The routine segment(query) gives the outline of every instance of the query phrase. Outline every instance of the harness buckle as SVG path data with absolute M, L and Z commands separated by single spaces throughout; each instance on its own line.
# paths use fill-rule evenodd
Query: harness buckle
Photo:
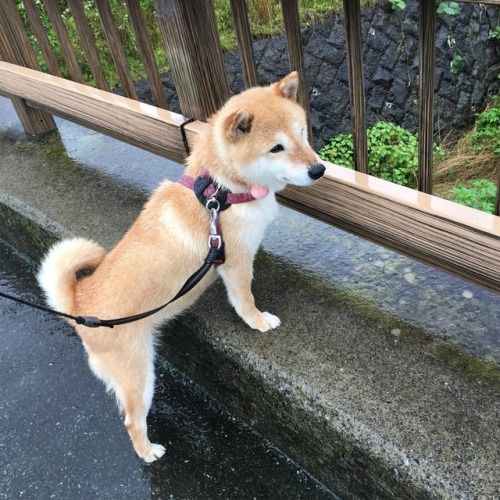
M 210 233 L 208 243 L 209 248 L 213 248 L 220 249 L 223 243 L 221 234 L 220 233 L 217 222 L 218 220 L 218 208 L 220 208 L 219 202 L 213 197 L 207 201 L 207 208 L 210 213 Z M 215 207 L 210 206 L 213 202 L 217 203 Z
M 209 237 L 209 241 L 208 244 L 209 248 L 215 248 L 219 250 L 222 246 L 222 237 L 219 235 L 215 235 L 211 234 Z

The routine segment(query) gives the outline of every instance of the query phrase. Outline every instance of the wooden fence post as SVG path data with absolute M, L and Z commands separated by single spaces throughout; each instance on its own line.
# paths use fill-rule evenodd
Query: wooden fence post
M 433 114 L 434 86 L 435 46 L 436 4 L 435 0 L 421 0 L 420 5 L 420 19 L 419 52 L 420 59 L 419 68 L 419 149 L 418 184 L 418 189 L 428 194 L 432 193 L 433 140 L 434 112 Z
M 58 62 L 50 43 L 47 33 L 42 23 L 40 10 L 35 0 L 23 0 L 23 4 L 34 34 L 37 40 L 41 53 L 42 53 L 49 73 L 59 77 L 62 76 Z
M 500 216 L 500 167 L 497 166 L 497 189 L 496 204 L 494 212 L 494 215 Z
M 368 174 L 367 132 L 366 128 L 365 109 L 365 98 L 362 43 L 361 34 L 361 12 L 359 0 L 343 0 L 346 31 L 350 94 L 352 125 L 354 145 L 354 164 L 356 170 Z
M 292 70 L 298 71 L 299 75 L 299 83 L 298 102 L 306 111 L 308 126 L 308 134 L 309 140 L 312 144 L 313 139 L 308 96 L 308 88 L 305 76 L 304 62 L 303 57 L 303 52 L 298 4 L 297 0 L 281 0 L 287 41 L 290 66 Z
M 107 40 L 111 55 L 118 73 L 123 90 L 126 96 L 131 99 L 138 100 L 137 92 L 130 74 L 130 69 L 122 44 L 121 44 L 119 31 L 116 27 L 108 0 L 94 0 L 98 11 L 105 36 Z
M 231 9 L 238 41 L 238 47 L 240 51 L 244 79 L 246 88 L 254 87 L 258 85 L 258 80 L 254 54 L 253 49 L 253 42 L 248 18 L 247 5 L 245 0 L 231 0 Z
M 38 70 L 40 69 L 34 52 L 27 35 L 19 13 L 13 0 L 2 0 L 0 3 L 0 58 L 8 62 Z M 26 133 L 34 135 L 39 135 L 57 128 L 52 116 L 48 113 L 28 106 L 24 100 L 13 96 L 11 100 L 21 123 Z
M 151 42 L 148 33 L 147 25 L 139 2 L 135 0 L 126 0 L 127 7 L 131 24 L 134 30 L 137 44 L 148 79 L 150 87 L 154 100 L 156 106 L 164 109 L 168 109 L 167 99 L 164 92 L 159 71 L 155 59 Z
M 81 69 L 73 46 L 66 27 L 62 17 L 60 7 L 56 0 L 44 0 L 45 8 L 55 33 L 64 60 L 72 80 L 80 83 L 84 83 L 83 73 Z
M 85 14 L 84 6 L 80 0 L 67 0 L 68 5 L 76 26 L 80 39 L 81 45 L 84 51 L 97 88 L 104 90 L 109 91 L 110 87 L 107 81 L 98 51 L 96 47 L 94 35 Z
M 182 112 L 187 117 L 199 120 L 205 120 L 223 105 L 230 95 L 218 34 L 215 15 L 211 0 L 199 0 L 195 1 L 181 0 L 155 0 L 156 11 L 177 91 Z

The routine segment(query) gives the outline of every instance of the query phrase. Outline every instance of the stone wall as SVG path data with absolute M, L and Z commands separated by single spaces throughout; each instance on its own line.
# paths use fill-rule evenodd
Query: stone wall
M 436 34 L 435 107 L 435 128 L 437 141 L 447 134 L 469 127 L 474 122 L 474 114 L 484 109 L 489 93 L 498 92 L 500 68 L 500 40 L 488 39 L 489 31 L 499 23 L 499 8 L 477 4 L 460 3 L 461 13 L 454 16 L 438 15 Z M 380 0 L 376 5 L 364 9 L 362 15 L 362 30 L 368 125 L 381 120 L 394 122 L 412 131 L 416 131 L 418 115 L 418 0 L 407 0 L 405 10 L 394 11 L 388 0 Z M 343 15 L 336 15 L 302 30 L 305 64 L 310 94 L 311 116 L 316 146 L 321 147 L 331 136 L 350 131 L 350 111 L 344 22 Z M 286 41 L 281 37 L 256 40 L 254 47 L 260 83 L 267 84 L 286 74 L 289 70 Z M 238 53 L 226 53 L 225 58 L 231 90 L 236 93 L 244 89 Z M 172 78 L 168 74 L 163 80 L 173 110 L 178 110 Z M 461 68 L 454 74 L 449 65 L 456 53 L 464 59 Z

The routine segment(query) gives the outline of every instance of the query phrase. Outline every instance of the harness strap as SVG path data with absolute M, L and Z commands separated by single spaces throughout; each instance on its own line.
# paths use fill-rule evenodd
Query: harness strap
M 233 193 L 225 189 L 218 188 L 213 180 L 205 169 L 197 179 L 187 175 L 182 175 L 178 182 L 189 189 L 193 190 L 202 204 L 206 206 L 207 201 L 215 197 L 220 204 L 220 211 L 226 210 L 230 205 L 235 204 L 244 203 L 254 201 L 256 198 L 250 193 Z

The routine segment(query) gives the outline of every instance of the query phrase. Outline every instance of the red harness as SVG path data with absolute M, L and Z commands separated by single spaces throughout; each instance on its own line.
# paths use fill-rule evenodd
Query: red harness
M 211 177 L 206 169 L 203 169 L 201 175 L 195 179 L 187 175 L 183 175 L 177 182 L 193 191 L 202 205 L 209 211 L 211 219 L 209 242 L 209 248 L 218 250 L 214 264 L 215 268 L 225 262 L 224 246 L 218 213 L 229 208 L 232 204 L 250 202 L 256 199 L 251 193 L 233 193 L 226 189 L 219 188 Z
M 254 201 L 256 198 L 250 193 L 233 193 L 228 190 L 217 187 L 213 180 L 206 169 L 203 169 L 201 175 L 195 179 L 187 175 L 184 175 L 177 181 L 182 185 L 194 191 L 200 202 L 205 206 L 208 201 L 215 199 L 220 203 L 220 212 L 230 207 L 229 205 Z

